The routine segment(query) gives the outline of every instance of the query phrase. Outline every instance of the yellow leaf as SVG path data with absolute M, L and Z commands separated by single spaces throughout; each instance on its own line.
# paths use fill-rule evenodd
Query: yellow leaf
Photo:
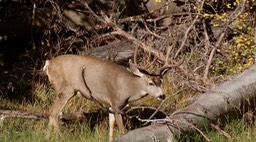
M 227 6 L 226 4 L 227 8 L 231 9 L 229 8 L 231 8 L 231 4 L 227 4 Z

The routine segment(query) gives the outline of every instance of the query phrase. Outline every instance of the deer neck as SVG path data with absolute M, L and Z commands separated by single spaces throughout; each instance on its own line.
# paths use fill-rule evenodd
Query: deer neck
M 136 77 L 134 81 L 128 84 L 132 84 L 131 88 L 129 92 L 130 95 L 128 99 L 128 102 L 130 102 L 138 100 L 148 95 L 148 94 L 144 89 L 143 85 L 140 84 L 142 84 L 140 79 Z

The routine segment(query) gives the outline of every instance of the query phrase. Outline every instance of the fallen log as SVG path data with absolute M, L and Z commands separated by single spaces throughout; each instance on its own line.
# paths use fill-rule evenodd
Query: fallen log
M 168 117 L 152 125 L 134 130 L 129 132 L 124 135 L 119 136 L 115 142 L 144 142 L 167 141 L 169 142 L 174 141 L 174 137 L 181 138 L 183 134 L 187 134 L 193 132 L 199 131 L 199 132 L 211 124 L 217 124 L 218 122 L 225 123 L 225 117 L 234 118 L 241 117 L 243 113 L 244 113 L 250 109 L 255 107 L 256 93 L 256 65 L 253 65 L 250 69 L 246 70 L 235 78 L 220 85 L 214 89 L 201 95 L 198 100 L 193 103 L 189 106 L 175 112 Z
M 155 113 L 154 117 L 151 119 L 159 119 L 164 118 L 168 115 L 162 111 L 152 107 L 130 107 L 130 108 L 126 110 L 126 113 L 124 117 L 125 123 L 126 123 L 129 130 L 140 127 L 145 124 L 139 120 L 143 119 L 149 119 L 152 114 Z M 59 119 L 67 123 L 72 123 L 81 122 L 81 123 L 85 122 L 92 129 L 93 129 L 95 125 L 108 119 L 108 112 L 101 110 L 100 110 L 96 112 L 91 112 L 87 113 L 83 112 L 71 113 L 62 113 L 59 115 Z M 32 119 L 36 119 L 40 120 L 44 119 L 48 119 L 50 113 L 46 112 L 30 112 L 18 110 L 1 110 L 0 108 L 0 123 L 6 119 L 9 118 L 13 118 Z M 156 113 L 154 112 L 157 111 Z
M 130 58 L 134 55 L 135 48 L 133 44 L 129 42 L 119 42 L 117 43 L 113 43 L 103 46 L 96 47 L 91 50 L 88 52 L 80 53 L 83 55 L 89 55 L 97 57 L 103 59 L 109 59 L 119 64 L 127 63 Z
M 0 115 L 1 119 L 10 118 L 18 118 L 33 119 L 45 119 L 49 116 L 48 113 L 31 112 L 20 111 L 16 110 L 0 110 Z

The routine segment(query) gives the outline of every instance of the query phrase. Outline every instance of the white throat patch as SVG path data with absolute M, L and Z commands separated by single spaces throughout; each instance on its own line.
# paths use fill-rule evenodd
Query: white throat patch
M 141 95 L 144 96 L 148 93 L 145 91 L 141 91 Z

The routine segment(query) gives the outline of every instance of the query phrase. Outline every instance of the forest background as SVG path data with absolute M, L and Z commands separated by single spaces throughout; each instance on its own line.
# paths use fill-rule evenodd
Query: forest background
M 44 141 L 44 134 L 47 129 L 47 123 L 45 119 L 55 97 L 54 93 L 50 86 L 47 78 L 42 70 L 45 60 L 64 54 L 92 55 L 127 67 L 129 58 L 153 73 L 160 68 L 168 68 L 174 64 L 181 63 L 176 67 L 170 68 L 164 77 L 162 88 L 170 97 L 161 107 L 161 112 L 168 114 L 185 107 L 192 103 L 203 93 L 213 89 L 220 84 L 234 77 L 252 66 L 255 62 L 255 18 L 256 2 L 252 0 L 206 0 L 198 1 L 176 0 L 172 1 L 156 0 L 143 1 L 123 0 L 54 0 L 33 0 L 29 1 L 23 0 L 2 0 L 0 4 L 0 105 L 1 112 L 0 135 L 0 141 L 20 140 L 24 141 L 31 140 Z M 65 108 L 63 112 L 86 112 L 88 120 L 73 120 L 63 121 L 62 129 L 68 141 L 102 141 L 107 140 L 107 134 L 106 115 L 96 103 L 74 97 Z M 256 139 L 254 127 L 246 128 L 247 124 L 241 118 L 247 111 L 242 110 L 239 119 L 230 119 L 228 125 L 215 124 L 196 136 L 187 136 L 183 139 L 204 140 L 206 136 L 212 141 L 240 141 L 247 140 L 252 141 Z M 149 97 L 131 104 L 135 106 L 141 106 L 155 108 L 159 107 L 159 101 Z M 141 127 L 142 122 L 136 125 L 127 117 L 127 126 L 128 130 Z M 28 112 L 33 116 L 39 113 L 42 117 L 34 119 L 24 119 L 24 112 Z M 21 113 L 19 118 L 7 118 L 15 113 Z M 3 114 L 8 110 L 8 115 Z M 178 95 L 172 95 L 178 92 Z

